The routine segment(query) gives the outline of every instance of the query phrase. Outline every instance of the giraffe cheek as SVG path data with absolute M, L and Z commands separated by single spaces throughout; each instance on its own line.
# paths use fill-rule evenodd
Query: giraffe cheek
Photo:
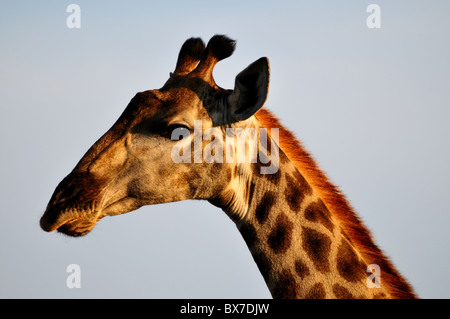
M 123 138 L 112 141 L 102 149 L 96 158 L 90 160 L 86 166 L 87 173 L 102 177 L 106 177 L 117 172 L 118 169 L 122 167 L 127 160 L 128 153 L 125 146 L 126 142 L 126 138 Z M 83 163 L 92 157 L 89 151 L 80 161 L 80 163 Z

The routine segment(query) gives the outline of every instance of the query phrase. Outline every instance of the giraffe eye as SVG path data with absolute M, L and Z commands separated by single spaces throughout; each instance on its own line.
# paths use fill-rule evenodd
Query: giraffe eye
M 190 129 L 186 126 L 182 124 L 172 124 L 167 127 L 167 131 L 168 135 L 172 141 L 177 141 L 181 140 L 181 139 L 189 136 L 190 134 Z

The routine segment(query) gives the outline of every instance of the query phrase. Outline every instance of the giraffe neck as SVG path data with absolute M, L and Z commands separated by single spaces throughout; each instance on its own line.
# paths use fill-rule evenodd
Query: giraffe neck
M 279 298 L 364 298 L 385 297 L 388 293 L 382 288 L 369 288 L 367 280 L 371 273 L 366 272 L 368 266 L 354 247 L 350 239 L 329 211 L 322 200 L 281 150 L 279 154 L 279 170 L 274 174 L 260 174 L 260 163 L 252 164 L 241 170 L 247 172 L 243 174 L 235 173 L 236 179 L 233 184 L 236 191 L 232 196 L 228 191 L 227 199 L 212 202 L 221 207 L 234 220 L 246 243 L 273 297 Z M 245 212 L 237 212 L 246 206 Z

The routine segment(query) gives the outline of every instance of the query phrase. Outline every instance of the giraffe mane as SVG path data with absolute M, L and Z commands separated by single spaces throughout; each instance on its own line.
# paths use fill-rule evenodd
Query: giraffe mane
M 382 271 L 381 276 L 382 284 L 387 285 L 389 291 L 392 297 L 403 299 L 416 297 L 411 286 L 400 274 L 395 268 L 387 256 L 378 248 L 373 239 L 372 235 L 360 219 L 351 205 L 337 186 L 332 183 L 316 162 L 295 135 L 283 126 L 278 119 L 269 110 L 262 108 L 256 114 L 257 118 L 266 129 L 279 128 L 279 146 L 303 176 L 318 193 L 329 210 L 337 219 L 341 226 L 363 258 L 369 264 L 377 264 Z

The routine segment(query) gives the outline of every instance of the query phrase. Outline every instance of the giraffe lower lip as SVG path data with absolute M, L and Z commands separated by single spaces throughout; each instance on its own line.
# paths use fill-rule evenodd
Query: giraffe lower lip
M 57 228 L 57 231 L 66 235 L 74 237 L 84 236 L 92 230 L 96 224 L 98 220 L 94 218 L 95 219 L 82 218 L 78 218 L 76 219 L 70 220 L 65 223 L 61 225 Z
M 69 223 L 81 218 L 82 217 L 71 218 L 69 217 L 63 218 L 60 216 L 56 218 L 55 218 L 53 213 L 51 212 L 46 212 L 42 217 L 40 220 L 40 225 L 43 230 L 47 232 L 52 232 L 56 230 L 62 226 L 67 223 Z
M 98 220 L 98 214 L 95 212 L 81 212 L 74 209 L 67 209 L 62 211 L 56 210 L 49 210 L 45 212 L 40 221 L 40 225 L 43 230 L 47 232 L 51 232 L 56 231 L 72 236 L 80 236 L 88 233 L 95 225 Z

